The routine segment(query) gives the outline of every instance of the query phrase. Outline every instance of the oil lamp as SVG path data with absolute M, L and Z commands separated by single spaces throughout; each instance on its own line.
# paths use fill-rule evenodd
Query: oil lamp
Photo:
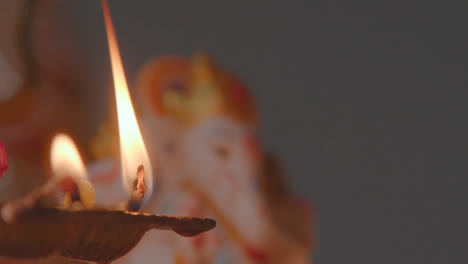
M 94 190 L 87 180 L 86 172 L 78 150 L 71 138 L 63 134 L 58 134 L 52 142 L 51 157 L 53 176 L 46 184 L 19 199 L 0 204 L 0 256 L 23 258 L 38 258 L 58 254 L 67 258 L 100 263 L 108 263 L 124 255 L 134 248 L 144 234 L 151 229 L 171 230 L 183 236 L 194 236 L 215 227 L 216 222 L 211 219 L 144 214 L 138 212 L 139 206 L 144 206 L 151 196 L 153 184 L 152 167 L 138 125 L 130 97 L 107 2 L 102 0 L 110 52 L 118 114 L 122 179 L 129 195 L 127 210 L 118 210 L 111 208 L 94 208 Z M 57 190 L 65 195 L 58 200 Z M 80 207 L 72 206 L 76 201 Z

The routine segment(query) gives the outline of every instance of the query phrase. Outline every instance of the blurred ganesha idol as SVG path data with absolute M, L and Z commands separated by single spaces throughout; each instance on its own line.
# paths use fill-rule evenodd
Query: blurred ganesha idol
M 284 185 L 281 173 L 275 161 L 263 153 L 256 138 L 258 119 L 255 105 L 244 84 L 231 74 L 218 67 L 208 56 L 200 54 L 190 60 L 179 57 L 162 57 L 147 64 L 140 72 L 137 84 L 139 95 L 136 105 L 142 106 L 143 129 L 153 164 L 157 168 L 155 193 L 151 201 L 143 210 L 150 212 L 176 215 L 210 217 L 217 219 L 218 225 L 216 229 L 193 238 L 180 238 L 169 233 L 154 232 L 147 234 L 132 252 L 119 263 L 143 263 L 151 259 L 159 263 L 307 263 L 312 249 L 311 218 L 309 204 L 299 205 Z M 99 180 L 99 174 L 94 178 Z

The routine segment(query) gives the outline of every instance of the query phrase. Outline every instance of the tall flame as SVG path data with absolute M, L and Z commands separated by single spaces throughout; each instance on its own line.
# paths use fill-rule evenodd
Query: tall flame
M 122 178 L 124 185 L 129 193 L 133 193 L 135 186 L 135 182 L 137 178 L 137 170 L 140 165 L 144 165 L 146 187 L 145 200 L 150 197 L 152 189 L 152 170 L 148 154 L 143 141 L 132 104 L 123 67 L 118 45 L 114 28 L 108 5 L 107 0 L 102 0 L 103 10 L 108 42 L 111 61 L 116 100 L 117 108 L 120 143 L 120 147 L 122 174 Z

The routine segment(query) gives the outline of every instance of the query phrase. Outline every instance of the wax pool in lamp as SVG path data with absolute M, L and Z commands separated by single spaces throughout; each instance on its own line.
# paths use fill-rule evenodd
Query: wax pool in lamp
M 54 176 L 56 180 L 60 182 L 59 187 L 61 197 L 59 197 L 63 204 L 63 206 L 67 208 L 78 209 L 82 206 L 86 209 L 94 208 L 95 195 L 94 188 L 88 180 L 86 171 L 83 162 L 76 146 L 70 137 L 64 134 L 59 134 L 54 137 L 51 148 L 51 163 Z

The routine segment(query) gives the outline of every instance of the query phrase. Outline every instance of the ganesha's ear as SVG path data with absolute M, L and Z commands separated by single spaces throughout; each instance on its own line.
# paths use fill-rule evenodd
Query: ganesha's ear
M 178 104 L 180 104 L 184 95 L 187 91 L 187 83 L 189 63 L 186 59 L 176 56 L 165 56 L 152 60 L 139 71 L 136 83 L 137 92 L 140 100 L 142 103 L 143 113 L 162 116 L 170 114 L 178 108 Z

